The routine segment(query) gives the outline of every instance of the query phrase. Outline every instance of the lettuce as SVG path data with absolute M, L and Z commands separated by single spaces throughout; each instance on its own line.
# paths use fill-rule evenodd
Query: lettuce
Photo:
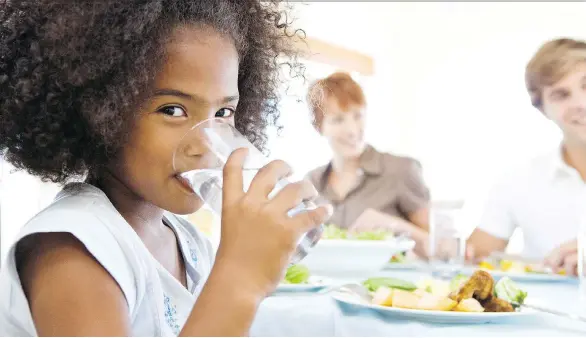
M 515 308 L 523 304 L 527 296 L 527 292 L 522 290 L 508 277 L 502 277 L 496 284 L 494 290 L 497 297 L 504 300 L 510 302 Z
M 342 229 L 332 224 L 324 226 L 324 230 L 322 235 L 322 239 L 339 239 L 362 240 L 384 240 L 391 236 L 392 236 L 392 232 L 387 231 L 383 230 L 358 232 L 354 234 L 344 229 Z
M 417 289 L 417 287 L 414 283 L 407 281 L 402 280 L 388 277 L 373 277 L 375 278 L 370 278 L 364 281 L 363 284 L 369 291 L 375 292 L 382 286 L 393 289 L 399 289 L 407 291 L 413 291 Z
M 308 282 L 310 275 L 310 271 L 306 266 L 300 265 L 291 265 L 287 270 L 285 275 L 284 282 L 290 284 L 305 284 Z

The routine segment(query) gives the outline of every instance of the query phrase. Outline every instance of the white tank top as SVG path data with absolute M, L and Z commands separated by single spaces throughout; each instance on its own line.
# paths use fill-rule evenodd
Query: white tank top
M 150 253 L 136 233 L 117 211 L 103 192 L 96 187 L 86 184 L 68 185 L 56 198 L 52 204 L 29 221 L 21 230 L 15 242 L 33 233 L 61 232 L 69 233 L 77 238 L 118 283 L 127 301 L 133 336 L 177 336 L 183 326 L 210 272 L 215 253 L 206 238 L 187 221 L 169 213 L 165 213 L 165 222 L 176 234 L 185 263 L 188 285 L 187 289 L 172 276 Z M 0 336 L 36 336 L 37 334 L 25 294 L 22 289 L 15 265 L 15 244 L 8 251 L 7 260 L 2 266 L 0 273 Z

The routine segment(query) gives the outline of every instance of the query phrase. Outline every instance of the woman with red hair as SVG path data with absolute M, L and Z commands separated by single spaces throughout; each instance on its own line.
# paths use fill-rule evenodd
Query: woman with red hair
M 333 159 L 326 165 L 312 170 L 308 176 L 320 194 L 321 198 L 330 201 L 334 206 L 335 210 L 330 222 L 336 226 L 358 232 L 379 229 L 387 229 L 396 232 L 408 232 L 417 243 L 416 252 L 425 256 L 429 213 L 429 192 L 422 179 L 420 163 L 414 159 L 380 152 L 365 142 L 364 135 L 364 127 L 366 115 L 366 99 L 360 86 L 349 74 L 337 72 L 312 84 L 309 89 L 307 100 L 313 119 L 314 128 L 328 141 L 333 153 Z

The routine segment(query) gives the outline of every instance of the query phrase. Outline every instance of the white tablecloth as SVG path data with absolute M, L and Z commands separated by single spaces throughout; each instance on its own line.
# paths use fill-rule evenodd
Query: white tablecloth
M 550 315 L 538 315 L 500 323 L 476 325 L 453 325 L 435 324 L 385 316 L 373 311 L 365 310 L 358 310 L 341 306 L 328 296 L 299 296 L 282 294 L 266 299 L 261 306 L 251 332 L 253 336 L 451 336 L 495 336 L 499 335 L 516 336 L 586 336 L 586 324 Z M 556 282 L 554 283 L 519 283 L 521 287 L 529 293 L 528 302 L 537 300 L 539 304 L 566 311 L 579 311 L 586 308 L 586 304 L 580 303 L 578 282 Z M 393 276 L 416 281 L 425 275 L 417 272 L 397 272 L 383 271 L 379 275 Z M 346 282 L 351 279 L 340 280 L 336 282 Z

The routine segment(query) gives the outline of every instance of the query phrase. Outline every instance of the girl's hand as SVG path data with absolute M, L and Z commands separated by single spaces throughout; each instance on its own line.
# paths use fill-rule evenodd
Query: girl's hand
M 273 291 L 279 282 L 301 236 L 308 231 L 326 221 L 332 213 L 332 207 L 324 206 L 290 217 L 286 213 L 303 201 L 316 199 L 318 192 L 308 180 L 288 184 L 272 198 L 267 198 L 278 181 L 289 176 L 292 170 L 284 161 L 274 161 L 259 170 L 246 193 L 243 192 L 243 163 L 248 151 L 244 149 L 238 149 L 229 158 L 224 169 L 223 202 L 220 246 L 215 264 L 224 264 L 237 273 L 238 279 L 237 283 L 239 288 L 248 288 L 249 291 L 265 295 Z

